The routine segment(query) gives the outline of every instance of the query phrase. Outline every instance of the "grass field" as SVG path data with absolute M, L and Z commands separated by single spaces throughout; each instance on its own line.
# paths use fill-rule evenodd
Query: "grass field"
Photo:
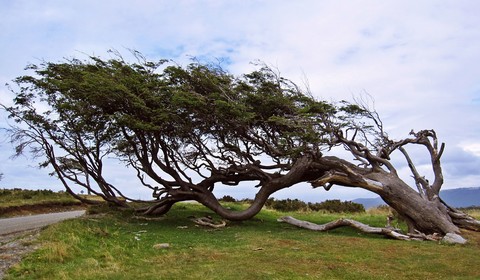
M 50 190 L 34 190 L 12 189 L 0 189 L 0 217 L 7 217 L 11 216 L 32 214 L 39 213 L 67 210 L 73 207 L 78 207 L 81 203 L 65 192 L 54 192 Z
M 264 210 L 252 220 L 241 222 L 230 222 L 225 228 L 215 229 L 197 226 L 191 220 L 191 216 L 214 215 L 207 209 L 197 204 L 177 204 L 161 221 L 136 219 L 132 212 L 112 211 L 54 225 L 43 231 L 39 240 L 41 248 L 25 258 L 23 262 L 13 267 L 5 279 L 480 279 L 480 234 L 470 232 L 465 234 L 469 241 L 468 245 L 448 245 L 431 242 L 397 241 L 378 236 L 362 234 L 348 228 L 339 229 L 326 233 L 313 232 L 277 222 L 277 218 L 286 214 L 318 223 L 324 223 L 340 217 L 351 217 L 373 226 L 384 226 L 386 217 L 380 213 L 370 213 L 350 215 L 317 213 L 282 213 L 270 210 Z M 169 247 L 156 249 L 155 244 L 168 243 Z M 233 208 L 243 207 L 237 204 L 229 204 Z
M 71 196 L 65 192 L 54 192 L 50 190 L 35 190 L 13 189 L 0 189 L 0 206 L 4 207 L 28 205 L 45 203 L 54 202 L 78 202 Z

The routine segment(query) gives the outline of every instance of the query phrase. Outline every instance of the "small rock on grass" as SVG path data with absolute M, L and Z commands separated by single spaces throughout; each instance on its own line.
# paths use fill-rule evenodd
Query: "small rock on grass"
M 461 236 L 457 234 L 453 233 L 448 233 L 443 237 L 442 241 L 449 244 L 466 244 L 467 242 L 468 241 Z

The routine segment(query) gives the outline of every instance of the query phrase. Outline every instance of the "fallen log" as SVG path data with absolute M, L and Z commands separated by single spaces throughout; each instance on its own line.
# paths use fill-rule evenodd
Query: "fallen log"
M 327 231 L 341 227 L 348 226 L 356 229 L 362 232 L 367 233 L 383 235 L 393 239 L 402 240 L 426 240 L 437 241 L 441 240 L 441 237 L 437 235 L 429 235 L 419 234 L 409 235 L 398 232 L 396 229 L 389 227 L 373 227 L 354 220 L 342 218 L 325 224 L 317 224 L 306 221 L 296 219 L 290 216 L 285 216 L 278 219 L 277 221 L 287 223 L 298 227 L 321 232 Z

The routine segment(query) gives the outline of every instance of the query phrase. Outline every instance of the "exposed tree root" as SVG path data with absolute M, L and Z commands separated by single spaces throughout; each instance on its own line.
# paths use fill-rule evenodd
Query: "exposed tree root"
M 194 218 L 193 221 L 194 223 L 199 225 L 206 226 L 214 228 L 221 228 L 226 226 L 226 221 L 223 220 L 219 223 L 215 223 L 212 218 L 208 217 L 202 217 L 200 218 Z
M 438 241 L 442 240 L 442 236 L 436 234 L 428 235 L 418 232 L 415 234 L 403 234 L 390 227 L 373 227 L 354 220 L 348 219 L 339 219 L 322 225 L 316 224 L 306 221 L 299 220 L 294 218 L 290 216 L 286 216 L 278 219 L 277 221 L 286 223 L 294 225 L 298 227 L 305 228 L 310 230 L 319 231 L 326 231 L 345 226 L 349 226 L 361 231 L 362 232 L 383 235 L 393 239 L 402 240 L 413 240 L 424 241 L 422 240 Z M 465 243 L 461 242 L 462 237 L 458 235 L 455 235 L 461 238 L 459 242 L 454 243 Z
M 448 213 L 454 224 L 461 228 L 469 230 L 478 231 L 480 231 L 480 221 L 458 210 L 454 209 L 450 207 L 448 210 Z
M 160 221 L 165 219 L 165 217 L 164 216 L 158 217 L 153 217 L 137 216 L 133 216 L 134 219 L 149 221 Z

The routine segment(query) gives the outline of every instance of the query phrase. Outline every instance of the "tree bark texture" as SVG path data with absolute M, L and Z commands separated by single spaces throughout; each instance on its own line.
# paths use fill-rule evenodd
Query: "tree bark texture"
M 383 235 L 393 239 L 402 240 L 417 240 L 421 241 L 423 240 L 438 241 L 442 240 L 442 236 L 435 234 L 428 235 L 421 233 L 410 233 L 406 235 L 401 233 L 390 227 L 373 227 L 351 219 L 340 219 L 324 224 L 316 224 L 306 221 L 299 220 L 289 216 L 285 216 L 278 219 L 279 222 L 284 222 L 298 227 L 321 232 L 327 231 L 341 227 L 345 227 L 346 226 L 354 228 L 365 233 Z M 454 243 L 465 244 L 467 241 L 460 236 L 461 235 L 449 233 L 448 243 Z

